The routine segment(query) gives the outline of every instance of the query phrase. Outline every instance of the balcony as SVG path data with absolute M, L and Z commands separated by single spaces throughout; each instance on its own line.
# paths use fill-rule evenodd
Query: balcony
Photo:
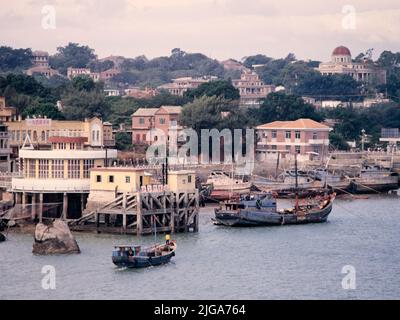
M 11 185 L 12 191 L 17 192 L 30 192 L 37 193 L 41 192 L 46 193 L 76 193 L 89 192 L 90 188 L 90 179 L 51 179 L 17 178 L 12 178 Z

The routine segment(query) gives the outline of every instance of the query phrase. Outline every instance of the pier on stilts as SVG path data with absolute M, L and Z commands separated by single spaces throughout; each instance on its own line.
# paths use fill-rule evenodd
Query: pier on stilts
M 147 192 L 125 193 L 118 195 L 114 200 L 76 220 L 68 221 L 72 230 L 79 231 L 93 230 L 98 232 L 111 233 L 144 235 L 156 232 L 165 233 L 194 232 L 198 232 L 199 224 L 199 198 L 198 189 L 191 192 L 172 192 L 168 191 L 158 192 Z

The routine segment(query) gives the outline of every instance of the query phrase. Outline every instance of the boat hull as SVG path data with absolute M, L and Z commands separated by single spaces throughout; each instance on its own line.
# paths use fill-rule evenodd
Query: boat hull
M 170 254 L 162 256 L 156 257 L 148 257 L 144 256 L 142 257 L 138 256 L 134 257 L 113 257 L 112 260 L 115 265 L 122 268 L 144 268 L 153 266 L 157 266 L 169 263 L 172 257 L 175 256 L 175 252 L 171 252 Z
M 318 223 L 322 223 L 327 221 L 328 217 L 332 210 L 332 201 L 327 206 L 322 209 L 309 212 L 303 215 L 300 214 L 275 212 L 267 213 L 260 211 L 247 211 L 243 210 L 237 213 L 219 210 L 216 210 L 215 215 L 215 219 L 218 224 L 231 227 L 267 226 L 275 226 L 299 224 Z

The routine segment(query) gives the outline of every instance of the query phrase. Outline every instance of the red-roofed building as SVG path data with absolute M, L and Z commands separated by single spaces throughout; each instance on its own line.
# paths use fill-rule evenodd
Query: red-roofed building
M 319 158 L 327 157 L 329 145 L 329 132 L 333 129 L 323 124 L 310 119 L 299 119 L 295 121 L 278 121 L 258 126 L 257 128 L 257 135 L 258 139 L 257 144 L 256 153 L 258 160 L 265 160 L 276 157 L 279 152 L 283 158 L 297 153 L 300 159 Z
M 159 108 L 139 108 L 132 116 L 132 139 L 133 143 L 143 143 L 150 144 L 158 138 L 153 137 L 149 137 L 147 134 L 153 129 L 158 129 L 163 131 L 166 136 L 170 130 L 179 130 L 183 129 L 178 125 L 178 119 L 183 107 L 178 106 L 162 106 Z
M 353 62 L 351 52 L 347 47 L 343 46 L 339 46 L 333 50 L 331 57 L 331 61 L 327 62 L 320 63 L 318 70 L 321 74 L 326 75 L 333 75 L 338 74 L 349 75 L 357 81 L 364 82 L 376 82 L 380 84 L 386 84 L 386 72 L 384 69 L 377 67 L 374 63 L 367 59 L 360 62 Z

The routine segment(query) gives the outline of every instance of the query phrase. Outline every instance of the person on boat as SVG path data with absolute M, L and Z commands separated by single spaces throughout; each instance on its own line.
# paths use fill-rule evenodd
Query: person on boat
M 134 254 L 132 248 L 129 248 L 128 252 L 128 256 L 130 257 L 134 256 Z
M 168 245 L 169 247 L 170 243 L 170 236 L 168 233 L 166 236 L 166 245 Z

